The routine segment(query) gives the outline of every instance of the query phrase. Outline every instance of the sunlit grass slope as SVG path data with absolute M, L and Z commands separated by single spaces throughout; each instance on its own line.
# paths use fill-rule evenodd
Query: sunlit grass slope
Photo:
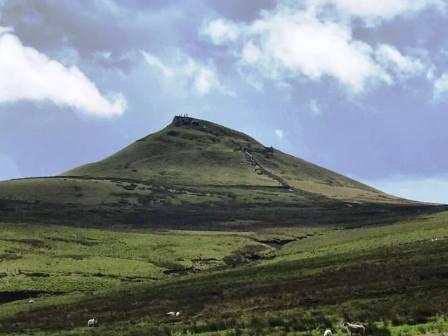
M 174 245 L 186 247 L 184 257 L 180 251 L 162 255 L 165 261 L 179 263 L 176 259 L 193 260 L 199 253 L 214 255 L 221 266 L 207 268 L 203 271 L 106 289 L 100 286 L 95 296 L 71 290 L 67 294 L 37 297 L 34 304 L 22 300 L 0 305 L 0 334 L 77 335 L 164 335 L 187 334 L 212 335 L 319 335 L 328 326 L 342 335 L 339 323 L 343 319 L 360 322 L 367 326 L 369 335 L 417 335 L 429 333 L 440 334 L 448 324 L 441 316 L 448 313 L 448 211 L 386 225 L 355 228 L 343 228 L 336 226 L 297 228 L 271 228 L 256 232 L 235 232 L 231 235 L 221 232 L 170 232 Z M 100 241 L 100 245 L 90 247 L 101 250 L 101 244 L 110 241 L 117 251 L 124 248 L 116 245 L 120 241 L 136 244 L 136 256 L 131 258 L 151 263 L 154 245 L 163 244 L 165 233 L 128 233 L 108 232 L 101 238 L 95 230 L 74 229 L 65 236 L 86 241 Z M 17 240 L 30 238 L 25 226 L 7 226 L 10 237 Z M 57 264 L 48 265 L 38 257 L 33 270 L 54 268 L 61 270 Z M 97 316 L 101 326 L 96 329 L 85 328 L 86 319 Z M 117 274 L 134 274 L 132 268 L 117 262 Z M 35 238 L 47 243 L 52 231 L 51 226 Z M 181 310 L 181 316 L 176 319 L 167 318 L 166 311 Z M 44 254 L 40 247 L 30 247 L 28 254 L 38 256 Z M 53 254 L 63 254 L 66 245 L 54 245 Z M 218 240 L 224 246 L 214 247 Z M 146 240 L 147 248 L 139 245 Z M 63 233 L 56 230 L 53 237 Z M 86 267 L 97 268 L 88 262 Z M 188 247 L 197 245 L 197 251 Z
M 162 280 L 174 274 L 180 275 L 189 272 L 196 272 L 225 265 L 223 259 L 239 251 L 257 251 L 260 255 L 271 252 L 272 248 L 268 245 L 257 242 L 249 236 L 241 233 L 207 232 L 185 231 L 129 232 L 74 228 L 59 226 L 15 224 L 0 224 L 0 271 L 2 275 L 0 283 L 0 291 L 37 291 L 55 293 L 78 291 L 90 291 L 108 288 L 126 283 Z
M 353 180 L 331 171 L 263 145 L 247 135 L 207 121 L 190 118 L 176 117 L 172 123 L 162 130 L 137 141 L 119 152 L 101 161 L 76 168 L 65 173 L 63 175 L 101 177 L 123 177 L 136 180 L 153 181 L 173 185 L 185 185 L 194 186 L 213 185 L 226 186 L 231 185 L 254 186 L 288 186 L 327 197 L 349 200 L 383 202 L 398 202 L 399 200 Z

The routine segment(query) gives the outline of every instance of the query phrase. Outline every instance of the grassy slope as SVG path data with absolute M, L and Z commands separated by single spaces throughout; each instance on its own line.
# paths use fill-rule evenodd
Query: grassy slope
M 0 216 L 4 221 L 17 222 L 63 223 L 81 226 L 109 226 L 114 225 L 210 228 L 227 227 L 259 226 L 327 224 L 331 221 L 343 222 L 354 216 L 359 221 L 362 216 L 370 223 L 372 216 L 381 216 L 385 220 L 409 215 L 417 212 L 438 210 L 429 205 L 415 203 L 387 195 L 341 175 L 278 151 L 266 147 L 244 134 L 206 121 L 180 118 L 175 120 L 165 129 L 139 140 L 115 154 L 101 161 L 76 168 L 57 177 L 23 179 L 0 182 Z
M 216 135 L 189 128 L 177 127 L 171 125 L 161 131 L 139 140 L 122 150 L 104 160 L 76 168 L 63 174 L 73 176 L 98 176 L 103 177 L 120 176 L 132 179 L 148 181 L 156 181 L 163 184 L 180 185 L 241 185 L 278 186 L 278 183 L 264 176 L 254 173 L 252 167 L 244 163 L 244 158 L 241 152 L 233 150 L 237 144 L 247 143 L 247 139 L 241 139 L 226 135 Z
M 0 182 L 0 216 L 4 221 L 23 222 L 58 223 L 62 222 L 84 226 L 106 226 L 115 225 L 213 228 L 251 225 L 266 226 L 272 225 L 323 224 L 333 220 L 344 221 L 351 217 L 363 217 L 369 222 L 372 215 L 393 218 L 424 210 L 432 211 L 431 206 L 410 202 L 387 195 L 355 181 L 305 161 L 266 147 L 246 135 L 209 122 L 190 118 L 186 119 L 176 119 L 166 128 L 142 139 L 104 160 L 76 168 L 57 177 L 24 179 Z M 353 206 L 357 209 L 346 209 Z
M 46 335 L 60 334 L 113 335 L 169 335 L 174 330 L 206 335 L 218 333 L 236 334 L 293 335 L 320 329 L 329 326 L 338 330 L 338 323 L 342 318 L 369 323 L 369 332 L 385 335 L 402 331 L 413 332 L 444 329 L 448 324 L 442 319 L 429 323 L 437 314 L 448 314 L 446 302 L 448 290 L 448 211 L 386 226 L 346 229 L 331 227 L 309 228 L 277 228 L 255 233 L 236 233 L 232 236 L 224 235 L 225 241 L 236 239 L 254 239 L 273 242 L 274 238 L 293 240 L 274 253 L 275 257 L 238 265 L 252 255 L 243 248 L 231 258 L 226 258 L 227 263 L 237 265 L 226 269 L 212 270 L 169 279 L 104 290 L 93 296 L 71 295 L 38 299 L 34 306 L 22 301 L 0 305 L 0 333 L 39 331 Z M 198 243 L 197 252 L 211 250 L 205 242 L 217 237 L 208 233 L 178 233 L 195 241 L 200 237 L 205 237 L 203 250 Z M 97 316 L 103 324 L 96 330 L 90 330 L 83 327 L 87 318 Z M 166 319 L 165 312 L 170 310 L 182 310 L 182 316 L 175 320 Z M 23 229 L 10 227 L 15 237 L 23 236 Z M 113 237 L 124 233 L 111 232 L 103 235 Z M 148 245 L 154 238 L 157 242 L 159 237 L 148 235 Z M 83 234 L 89 237 L 96 231 L 85 230 Z M 392 321 L 383 329 L 381 321 Z M 221 256 L 230 251 L 225 249 Z
M 275 150 L 271 152 L 261 144 L 248 136 L 222 126 L 201 120 L 189 118 L 175 121 L 163 130 L 142 139 L 113 155 L 101 161 L 76 168 L 63 174 L 65 175 L 107 177 L 120 176 L 132 179 L 155 181 L 163 184 L 199 186 L 208 185 L 222 185 L 278 186 L 282 184 L 274 177 L 279 177 L 287 184 L 297 189 L 326 197 L 350 200 L 380 202 L 403 202 L 403 200 L 388 196 L 374 189 L 346 177 L 305 161 Z M 264 173 L 257 163 L 272 173 L 274 178 Z M 256 162 L 248 158 L 249 153 Z
M 95 227 L 134 227 L 185 228 L 208 229 L 225 228 L 235 230 L 259 228 L 270 226 L 322 225 L 354 221 L 356 225 L 367 225 L 373 222 L 388 222 L 414 215 L 422 211 L 428 213 L 442 210 L 444 208 L 421 204 L 404 204 L 339 202 L 314 194 L 284 188 L 251 186 L 169 186 L 143 181 L 137 181 L 118 178 L 109 179 L 84 177 L 61 177 L 23 179 L 0 182 L 0 217 L 3 221 L 37 223 L 47 223 Z
M 3 275 L 0 285 L 0 291 L 44 291 L 53 292 L 90 291 L 136 281 L 151 281 L 167 279 L 166 271 L 175 271 L 180 273 L 218 267 L 224 265 L 223 258 L 243 249 L 250 250 L 254 249 L 262 254 L 272 251 L 269 246 L 257 242 L 241 233 L 198 232 L 194 231 L 182 232 L 167 231 L 153 232 L 127 232 L 74 228 L 59 226 L 41 226 L 21 224 L 0 224 L 0 271 Z

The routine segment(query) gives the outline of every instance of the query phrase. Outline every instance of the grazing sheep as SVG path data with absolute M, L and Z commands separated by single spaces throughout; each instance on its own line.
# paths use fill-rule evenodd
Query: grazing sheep
M 171 311 L 167 313 L 168 316 L 173 317 L 178 317 L 180 316 L 180 312 L 179 311 L 175 312 L 173 311 Z
M 30 298 L 28 301 L 28 303 L 32 304 L 33 303 L 35 302 L 34 299 Z
M 324 336 L 332 336 L 332 333 L 330 329 L 326 329 L 324 332 Z
M 94 318 L 90 319 L 87 322 L 87 326 L 90 327 L 96 327 L 98 324 L 98 319 Z
M 342 325 L 347 331 L 349 335 L 355 334 L 359 334 L 364 335 L 365 333 L 365 327 L 362 325 L 358 324 L 354 324 L 347 322 L 343 322 Z

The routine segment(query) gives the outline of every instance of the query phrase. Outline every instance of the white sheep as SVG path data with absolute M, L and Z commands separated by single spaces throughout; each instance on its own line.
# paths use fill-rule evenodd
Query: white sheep
M 347 331 L 349 335 L 355 334 L 359 334 L 364 335 L 365 333 L 365 327 L 362 325 L 358 324 L 354 324 L 347 322 L 343 322 L 342 325 Z
M 98 324 L 98 319 L 94 318 L 90 319 L 87 322 L 87 326 L 90 327 L 96 327 Z
M 171 311 L 167 313 L 168 316 L 173 317 L 178 317 L 180 316 L 180 312 L 179 311 L 175 312 L 173 311 Z
M 330 329 L 326 329 L 324 332 L 324 336 L 332 336 L 332 331 Z

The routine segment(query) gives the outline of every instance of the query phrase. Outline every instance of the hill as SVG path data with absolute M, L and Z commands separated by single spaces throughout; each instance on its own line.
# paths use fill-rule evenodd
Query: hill
M 193 335 L 289 335 L 293 336 L 322 335 L 325 328 L 331 328 L 336 336 L 348 335 L 340 326 L 341 319 L 366 324 L 367 335 L 388 336 L 411 335 L 445 335 L 448 325 L 446 304 L 448 289 L 448 211 L 384 225 L 346 229 L 334 226 L 291 228 L 279 227 L 252 232 L 154 231 L 125 232 L 118 230 L 102 230 L 43 225 L 29 225 L 0 223 L 0 335 L 146 335 L 150 336 Z M 86 328 L 86 321 L 93 317 L 99 318 L 99 328 Z M 182 312 L 179 318 L 170 318 L 165 313 L 172 310 Z
M 356 217 L 356 225 L 376 214 L 386 218 L 407 215 L 422 211 L 435 211 L 438 207 L 404 200 L 381 192 L 337 173 L 263 145 L 245 134 L 207 121 L 186 117 L 175 117 L 171 124 L 160 131 L 145 137 L 103 160 L 72 169 L 58 176 L 13 180 L 0 183 L 0 215 L 10 221 L 42 221 L 56 223 L 62 221 L 79 225 L 154 225 L 192 227 L 214 227 L 269 226 L 281 223 L 286 225 L 311 224 L 340 221 L 347 222 Z
M 63 174 L 69 176 L 110 177 L 121 177 L 134 180 L 181 186 L 205 186 L 273 187 L 293 189 L 302 193 L 304 197 L 321 196 L 338 199 L 389 202 L 398 202 L 396 198 L 389 197 L 367 186 L 321 167 L 283 153 L 271 147 L 266 147 L 250 137 L 244 134 L 207 121 L 186 117 L 175 117 L 172 123 L 162 130 L 141 139 L 115 154 L 101 161 L 76 168 Z
M 446 207 L 409 201 L 389 195 L 331 171 L 261 144 L 247 135 L 203 120 L 177 116 L 165 129 L 139 140 L 104 160 L 75 168 L 58 176 L 22 179 L 0 182 L 0 335 L 149 335 L 154 336 L 193 335 L 322 335 L 325 328 L 331 328 L 337 336 L 347 335 L 340 325 L 341 320 L 364 323 L 370 336 L 441 335 L 448 327 L 447 313 L 448 271 L 448 212 Z M 98 328 L 87 328 L 85 322 L 94 316 L 101 322 Z M 181 316 L 170 318 L 167 311 L 181 311 Z

